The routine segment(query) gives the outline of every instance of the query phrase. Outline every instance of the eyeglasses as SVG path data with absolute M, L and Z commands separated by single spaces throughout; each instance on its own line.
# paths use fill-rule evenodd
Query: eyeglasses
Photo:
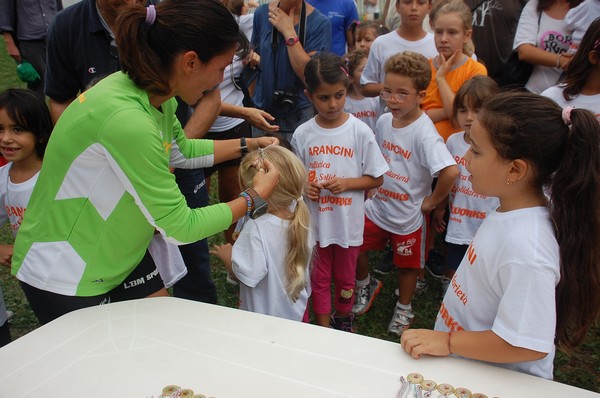
M 382 90 L 379 95 L 381 99 L 385 100 L 383 101 L 388 101 L 392 99 L 393 97 L 396 101 L 400 102 L 404 102 L 411 94 L 399 93 L 391 93 L 390 91 Z

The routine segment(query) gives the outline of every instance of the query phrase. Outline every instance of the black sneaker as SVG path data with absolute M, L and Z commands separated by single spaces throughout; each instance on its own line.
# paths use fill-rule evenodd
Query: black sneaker
M 386 275 L 395 269 L 395 267 L 392 262 L 393 258 L 393 253 L 391 249 L 386 246 L 386 249 L 384 249 L 384 254 L 382 259 L 374 268 L 374 272 L 382 275 Z
M 353 333 L 354 331 L 353 326 L 354 314 L 350 312 L 348 317 L 336 317 L 334 312 L 331 317 L 331 327 L 337 330 Z
M 435 249 L 431 249 L 428 254 L 428 258 L 425 265 L 426 270 L 435 278 L 441 278 L 445 276 L 446 265 L 443 256 Z

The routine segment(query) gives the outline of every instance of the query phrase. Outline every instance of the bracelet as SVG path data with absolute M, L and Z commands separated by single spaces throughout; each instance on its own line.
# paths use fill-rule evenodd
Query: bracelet
M 451 348 L 451 343 L 452 333 L 454 332 L 449 331 L 448 334 L 448 348 L 450 355 L 453 355 Z
M 560 61 L 562 54 L 558 54 L 558 56 L 556 64 L 556 68 L 560 68 Z
M 243 197 L 246 201 L 247 207 L 246 216 L 249 217 L 254 206 L 253 200 L 249 194 L 244 191 L 239 194 L 239 197 Z

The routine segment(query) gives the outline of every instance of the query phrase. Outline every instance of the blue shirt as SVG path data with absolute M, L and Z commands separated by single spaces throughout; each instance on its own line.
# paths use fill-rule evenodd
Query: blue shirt
M 273 91 L 286 89 L 296 92 L 298 96 L 298 103 L 296 109 L 303 109 L 311 105 L 304 93 L 304 84 L 296 75 L 292 67 L 288 54 L 288 47 L 285 43 L 285 38 L 279 33 L 276 52 L 274 54 L 271 44 L 273 27 L 268 21 L 268 3 L 257 8 L 254 14 L 252 41 L 253 48 L 260 56 L 260 66 L 261 72 L 258 77 L 253 99 L 258 107 L 276 116 L 286 116 L 272 108 Z M 331 26 L 330 21 L 316 9 L 308 15 L 305 30 L 305 40 L 302 46 L 307 53 L 314 51 L 320 52 L 329 50 L 331 45 Z M 295 25 L 296 33 L 299 29 L 299 25 Z
M 308 3 L 317 9 L 331 21 L 332 29 L 332 42 L 331 51 L 341 56 L 343 56 L 346 52 L 346 33 L 351 22 L 359 20 L 356 5 L 354 0 L 308 0 Z

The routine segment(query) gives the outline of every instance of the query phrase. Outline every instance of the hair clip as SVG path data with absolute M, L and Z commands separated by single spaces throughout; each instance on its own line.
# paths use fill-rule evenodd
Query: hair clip
M 342 66 L 340 66 L 340 68 L 347 77 L 349 77 L 349 74 L 347 70 Z

